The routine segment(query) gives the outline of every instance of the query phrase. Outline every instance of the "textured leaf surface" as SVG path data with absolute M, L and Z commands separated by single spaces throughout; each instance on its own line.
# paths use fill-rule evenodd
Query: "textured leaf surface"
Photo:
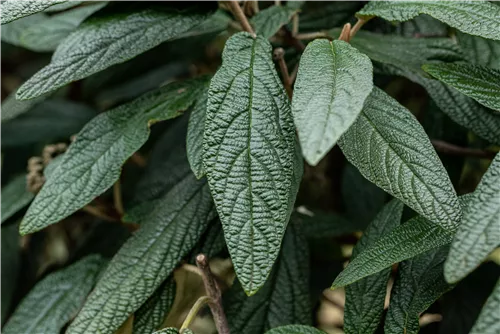
M 210 220 L 214 218 L 214 210 L 208 187 L 205 181 L 197 181 L 193 175 L 189 174 L 186 178 L 176 185 L 163 197 L 154 201 L 146 203 L 128 213 L 128 217 L 141 225 L 140 229 L 126 242 L 114 257 L 77 317 L 73 322 L 68 330 L 68 334 L 99 333 L 112 333 L 134 312 L 146 301 L 172 272 L 181 259 L 192 249 L 206 228 Z
M 2 123 L 11 119 L 15 118 L 24 113 L 28 112 L 32 108 L 47 98 L 47 96 L 41 96 L 37 98 L 31 100 L 25 101 L 20 101 L 16 99 L 15 94 L 11 94 L 2 102 L 1 107 L 1 121 Z
M 374 333 L 378 327 L 383 313 L 388 280 L 391 272 L 391 267 L 365 278 L 346 287 L 345 291 L 346 295 L 344 310 L 344 326 L 343 328 L 346 333 L 361 333 L 365 334 Z M 394 199 L 386 205 L 368 227 L 354 249 L 352 255 L 353 259 L 361 252 L 374 244 L 378 240 L 389 233 L 400 224 L 403 208 L 403 203 Z
M 419 330 L 419 316 L 423 312 L 443 294 L 452 288 L 445 280 L 443 274 L 443 265 L 450 246 L 443 246 L 401 263 L 399 267 L 399 272 L 391 292 L 390 304 L 386 318 L 384 329 L 384 333 L 391 334 L 398 334 L 402 333 L 411 334 L 416 334 Z
M 235 284 L 227 293 L 225 301 L 225 309 L 227 313 L 229 325 L 232 333 L 260 334 L 273 327 L 290 324 L 310 324 L 312 320 L 310 315 L 311 309 L 309 294 L 309 254 L 307 241 L 302 230 L 301 222 L 292 220 L 285 235 L 280 255 L 271 275 L 263 287 L 253 296 L 247 297 L 239 284 Z
M 343 136 L 339 142 L 340 146 L 346 157 L 366 178 L 397 198 L 428 219 L 445 228 L 451 228 L 457 225 L 461 217 L 461 211 L 455 191 L 443 166 L 423 128 L 411 113 L 380 89 L 374 88 L 357 120 Z
M 271 37 L 284 25 L 289 22 L 292 17 L 298 10 L 287 6 L 273 6 L 263 10 L 258 13 L 252 18 L 251 23 L 254 26 L 256 34 L 263 37 L 267 39 Z
M 466 34 L 461 32 L 457 32 L 456 36 L 458 44 L 461 48 L 464 54 L 471 63 L 484 66 L 488 66 L 493 68 L 500 69 L 500 41 L 496 41 Z
M 361 111 L 364 102 L 373 88 L 373 72 L 371 63 L 368 57 L 361 53 L 344 41 L 336 40 L 332 42 L 325 39 L 317 39 L 309 44 L 302 55 L 295 85 L 292 109 L 304 157 L 309 164 L 316 165 L 336 143 L 339 138 L 353 123 Z
M 421 14 L 426 14 L 466 33 L 483 37 L 495 40 L 500 40 L 500 22 L 497 17 L 500 17 L 500 8 L 487 1 L 374 1 L 369 3 L 357 13 L 357 17 L 364 17 L 377 16 L 390 21 L 407 21 Z
M 18 176 L 13 179 L 6 185 L 2 187 L 1 206 L 1 224 L 28 204 L 30 203 L 34 196 L 35 195 L 27 190 L 26 180 L 26 176 L 27 175 L 23 174 Z
M 178 83 L 173 83 L 145 95 L 131 102 L 99 115 L 86 125 L 77 136 L 75 141 L 71 144 L 60 163 L 46 182 L 30 207 L 21 225 L 20 231 L 24 234 L 39 230 L 68 216 L 90 202 L 96 197 L 112 186 L 119 177 L 123 163 L 146 142 L 149 136 L 149 125 L 156 121 L 164 120 L 178 116 L 192 104 L 197 96 L 199 84 L 197 80 Z
M 0 7 L 1 15 L 1 23 L 2 25 L 26 16 L 28 16 L 42 11 L 52 6 L 66 2 L 65 0 L 46 0 L 42 1 L 32 0 L 21 1 L 17 0 L 7 0 L 2 2 Z
M 326 333 L 322 331 L 313 327 L 300 325 L 289 325 L 287 326 L 283 326 L 272 329 L 265 333 L 268 334 L 324 334 Z
M 496 70 L 491 68 L 468 64 L 435 64 L 433 65 L 424 65 L 423 69 L 428 73 L 437 79 L 456 89 L 460 92 L 472 98 L 487 107 L 495 110 L 500 111 L 500 70 Z
M 204 21 L 208 16 L 187 12 L 146 10 L 130 13 L 117 15 L 96 17 L 82 24 L 76 31 L 71 34 L 59 45 L 52 58 L 51 63 L 42 69 L 21 86 L 17 92 L 17 99 L 29 99 L 33 98 L 100 71 L 112 65 L 124 62 L 166 41 L 177 38 L 182 34 Z
M 498 333 L 500 330 L 500 314 L 498 311 L 500 308 L 500 279 L 496 285 L 493 291 L 486 302 L 481 311 L 481 312 L 470 333 L 471 334 Z
M 103 258 L 94 255 L 83 259 L 67 268 L 51 274 L 38 283 L 22 301 L 1 332 L 14 334 L 25 333 L 59 333 L 62 328 L 76 313 L 80 308 L 88 294 L 92 288 L 99 273 L 104 264 Z
M 205 126 L 206 113 L 207 109 L 208 87 L 207 87 L 197 101 L 194 106 L 191 112 L 187 131 L 186 142 L 187 157 L 192 170 L 195 175 L 198 179 L 204 176 L 205 172 L 203 164 L 203 137 Z
M 481 181 L 464 210 L 464 215 L 460 226 L 454 238 L 448 259 L 445 265 L 445 276 L 448 281 L 453 283 L 458 281 L 463 278 L 481 264 L 484 259 L 499 245 L 500 239 L 500 154 L 497 154 Z
M 247 33 L 234 34 L 227 42 L 223 54 L 223 64 L 210 83 L 204 138 L 204 163 L 210 187 L 224 230 L 224 234 L 237 276 L 248 294 L 254 294 L 264 283 L 278 254 L 282 237 L 292 209 L 298 187 L 297 181 L 301 176 L 300 171 L 294 171 L 295 155 L 294 125 L 288 99 L 278 76 L 271 58 L 271 45 L 262 37 L 253 38 Z

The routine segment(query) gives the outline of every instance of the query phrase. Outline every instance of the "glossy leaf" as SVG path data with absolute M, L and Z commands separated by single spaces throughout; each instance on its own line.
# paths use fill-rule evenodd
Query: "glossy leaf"
M 500 330 L 500 315 L 498 311 L 500 308 L 500 279 L 496 285 L 493 291 L 486 302 L 482 309 L 478 319 L 476 321 L 470 333 L 471 334 L 496 333 Z
M 366 17 L 377 16 L 390 21 L 407 21 L 421 14 L 426 14 L 435 18 L 465 33 L 495 40 L 500 40 L 500 22 L 497 17 L 500 17 L 500 8 L 487 1 L 374 1 L 369 3 L 356 14 L 359 17 Z
M 76 313 L 80 308 L 93 286 L 98 275 L 104 264 L 103 259 L 99 256 L 94 255 L 83 259 L 69 267 L 51 274 L 38 283 L 22 301 L 1 332 L 6 334 L 33 333 L 59 333 L 63 327 Z
M 30 203 L 34 196 L 34 194 L 28 191 L 26 181 L 26 174 L 21 174 L 13 179 L 2 188 L 1 205 L 1 223 L 5 222 L 8 219 L 20 210 Z
M 456 89 L 467 96 L 472 98 L 483 105 L 494 110 L 500 111 L 500 70 L 496 70 L 491 68 L 481 66 L 466 64 L 439 64 L 429 65 L 422 66 L 424 70 L 435 78 Z
M 205 181 L 197 181 L 194 176 L 192 173 L 176 185 L 163 197 L 154 201 L 146 203 L 128 212 L 125 220 L 139 223 L 141 227 L 122 247 L 114 257 L 80 312 L 69 328 L 67 334 L 76 334 L 106 332 L 112 333 L 124 323 L 131 313 L 139 309 L 172 272 L 181 260 L 194 246 L 206 228 L 209 222 L 214 216 L 214 210 L 208 187 Z
M 461 211 L 455 191 L 445 170 L 424 130 L 412 114 L 384 92 L 378 88 L 374 88 L 357 120 L 341 138 L 339 144 L 347 159 L 358 168 L 363 176 L 400 200 L 425 217 L 446 229 L 450 229 L 458 225 L 461 217 Z
M 462 51 L 471 63 L 478 65 L 491 67 L 493 68 L 500 69 L 500 52 L 500 41 L 496 41 L 459 32 L 456 35 L 458 45 L 461 47 Z
M 336 40 L 332 42 L 325 39 L 317 39 L 309 44 L 302 55 L 296 80 L 292 107 L 295 123 L 297 127 L 300 142 L 305 159 L 311 165 L 316 165 L 336 143 L 339 138 L 354 122 L 363 107 L 363 103 L 370 93 L 373 87 L 373 79 L 372 66 L 368 57 L 361 53 L 344 41 Z
M 484 259 L 499 245 L 500 235 L 500 154 L 497 154 L 481 181 L 464 210 L 464 215 L 460 226 L 456 234 L 447 260 L 445 266 L 445 277 L 448 282 L 454 283 L 463 278 L 481 264 Z
M 192 170 L 195 175 L 198 179 L 204 176 L 205 172 L 203 164 L 203 138 L 207 108 L 208 91 L 208 87 L 207 87 L 197 101 L 194 106 L 191 112 L 187 131 L 186 142 L 187 157 Z
M 31 233 L 58 222 L 87 204 L 112 186 L 119 177 L 122 164 L 148 140 L 150 123 L 177 117 L 193 103 L 198 93 L 199 81 L 195 80 L 178 83 L 173 83 L 142 96 L 131 102 L 99 115 L 86 125 L 77 136 L 75 141 L 71 144 L 60 163 L 46 182 L 28 210 L 21 224 L 20 230 L 22 234 Z
M 391 272 L 391 267 L 365 278 L 346 287 L 345 291 L 346 295 L 344 310 L 344 331 L 348 333 L 362 333 L 366 334 L 373 333 L 377 330 L 383 314 L 388 280 Z M 403 208 L 403 203 L 394 199 L 385 206 L 368 227 L 354 249 L 352 255 L 353 260 L 358 254 L 374 244 L 378 240 L 389 233 L 400 224 Z
M 30 99 L 54 90 L 69 83 L 86 77 L 102 70 L 112 65 L 124 62 L 166 41 L 177 38 L 205 20 L 208 16 L 189 12 L 145 10 L 141 11 L 109 16 L 99 16 L 87 21 L 71 34 L 59 45 L 52 58 L 51 63 L 39 71 L 20 87 L 16 95 L 18 99 Z
M 279 251 L 280 244 L 293 207 L 301 171 L 294 171 L 295 157 L 294 125 L 288 100 L 271 58 L 271 45 L 262 37 L 253 38 L 247 33 L 237 33 L 228 40 L 224 49 L 222 66 L 212 79 L 209 91 L 204 138 L 204 164 L 210 187 L 224 230 L 224 234 L 237 276 L 248 294 L 252 295 L 264 284 Z
M 0 9 L 2 13 L 1 18 L 1 23 L 2 25 L 10 22 L 42 11 L 52 6 L 66 2 L 65 0 L 47 0 L 43 1 L 31 0 L 20 1 L 16 0 L 6 0 L 1 3 Z
M 263 37 L 267 39 L 275 35 L 275 34 L 281 27 L 289 22 L 294 14 L 297 13 L 297 9 L 291 8 L 287 6 L 272 6 L 260 11 L 252 18 L 251 23 L 255 29 L 256 34 Z
M 313 327 L 300 325 L 287 325 L 289 326 L 284 326 L 271 329 L 265 334 L 324 334 L 326 333 L 322 331 Z
M 452 288 L 445 280 L 443 274 L 443 265 L 450 247 L 444 246 L 420 255 L 416 257 L 401 263 L 399 267 L 398 275 L 391 291 L 391 297 L 388 311 L 386 317 L 384 329 L 384 333 L 391 334 L 398 334 L 402 333 L 415 334 L 419 332 L 419 320 L 420 314 L 436 301 L 440 296 Z

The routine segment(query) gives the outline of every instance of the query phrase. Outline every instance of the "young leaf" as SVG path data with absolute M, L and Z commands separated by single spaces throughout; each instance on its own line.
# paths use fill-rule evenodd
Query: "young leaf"
M 345 291 L 346 297 L 344 311 L 344 331 L 348 333 L 363 333 L 365 334 L 374 333 L 378 327 L 383 313 L 388 280 L 390 275 L 391 269 L 386 267 L 386 269 L 365 278 L 346 287 Z M 389 233 L 400 224 L 404 204 L 395 198 L 385 206 L 368 227 L 354 249 L 352 255 L 353 259 L 361 252 L 374 244 L 379 239 Z
M 445 280 L 443 274 L 443 265 L 450 246 L 443 246 L 401 263 L 399 269 L 397 278 L 391 292 L 391 297 L 384 328 L 384 333 L 391 334 L 398 334 L 402 333 L 411 334 L 416 334 L 419 330 L 419 316 L 423 312 L 443 294 L 452 288 Z
M 198 179 L 204 176 L 205 172 L 203 164 L 203 136 L 205 125 L 207 107 L 208 91 L 208 87 L 206 88 L 194 106 L 191 112 L 187 131 L 186 142 L 187 157 L 192 170 L 195 175 Z
M 1 205 L 1 224 L 28 204 L 30 203 L 34 196 L 35 195 L 27 190 L 26 179 L 26 174 L 21 174 L 8 183 L 2 188 Z
M 425 71 L 437 79 L 453 87 L 462 93 L 472 98 L 483 105 L 494 110 L 500 111 L 500 70 L 496 70 L 491 68 L 468 64 L 427 64 L 422 67 Z
M 421 14 L 426 14 L 466 33 L 483 37 L 495 40 L 500 40 L 500 22 L 497 17 L 500 17 L 500 8 L 487 1 L 371 1 L 356 14 L 359 17 L 368 17 L 377 16 L 390 21 L 407 21 Z
M 100 271 L 104 264 L 104 260 L 99 256 L 94 255 L 85 258 L 67 268 L 51 274 L 38 283 L 23 300 L 9 319 L 2 332 L 7 334 L 32 333 L 59 333 L 62 328 L 75 314 L 80 308 L 94 284 Z
M 95 17 L 81 25 L 76 31 L 71 34 L 59 45 L 52 58 L 51 63 L 39 71 L 19 88 L 16 95 L 18 99 L 30 99 L 54 90 L 69 83 L 83 78 L 116 64 L 124 62 L 166 41 L 177 38 L 206 19 L 206 15 L 188 12 L 166 11 L 147 10 L 116 15 Z
M 30 207 L 21 224 L 20 233 L 25 234 L 35 232 L 68 216 L 90 202 L 96 197 L 112 186 L 119 177 L 122 164 L 145 143 L 149 136 L 149 125 L 155 122 L 177 117 L 192 104 L 198 94 L 199 80 L 194 80 L 178 83 L 173 83 L 144 95 L 133 101 L 97 116 L 82 129 L 68 149 L 60 163 L 47 180 Z
M 471 63 L 478 65 L 491 67 L 493 68 L 500 69 L 500 62 L 497 60 L 500 59 L 500 41 L 495 41 L 459 32 L 457 32 L 456 34 L 457 44 L 461 47 L 462 51 Z
M 368 57 L 358 51 L 348 43 L 338 40 L 331 42 L 325 39 L 318 39 L 308 44 L 302 56 L 296 82 L 292 107 L 294 119 L 296 124 L 303 153 L 306 160 L 310 165 L 316 165 L 336 143 L 339 138 L 353 123 L 358 116 L 365 100 L 373 89 L 373 75 L 372 65 Z
M 461 211 L 456 194 L 447 173 L 422 127 L 411 113 L 380 89 L 374 88 L 364 106 L 363 110 L 357 120 L 341 138 L 339 144 L 347 159 L 369 180 L 400 200 L 425 217 L 446 229 L 450 229 L 458 225 L 461 217 Z
M 252 19 L 251 22 L 255 29 L 256 34 L 263 37 L 267 39 L 273 36 L 281 27 L 289 22 L 293 15 L 297 13 L 297 9 L 291 8 L 287 6 L 272 6 L 265 9 L 256 14 Z
M 47 0 L 43 1 L 31 0 L 20 1 L 16 0 L 7 0 L 2 2 L 0 6 L 1 16 L 1 23 L 2 25 L 18 19 L 24 17 L 40 12 L 52 6 L 66 2 L 65 0 Z
M 313 327 L 300 325 L 287 325 L 289 326 L 284 326 L 271 329 L 265 334 L 326 334 L 326 333 L 320 330 Z
M 204 164 L 210 187 L 224 230 L 224 234 L 237 276 L 248 294 L 252 295 L 264 284 L 279 251 L 281 241 L 292 210 L 301 173 L 295 170 L 295 138 L 293 121 L 288 99 L 278 76 L 271 58 L 271 46 L 267 40 L 261 37 L 253 38 L 247 33 L 237 33 L 228 40 L 224 49 L 222 66 L 210 82 L 204 138 Z
M 470 333 L 471 334 L 498 333 L 500 330 L 500 314 L 498 311 L 500 308 L 500 279 L 496 285 L 493 291 L 486 302 L 481 311 L 481 312 Z
M 464 215 L 460 226 L 456 234 L 447 260 L 445 264 L 445 277 L 448 282 L 454 283 L 463 278 L 481 264 L 488 254 L 492 251 L 499 245 L 500 235 L 500 154 L 497 154 L 481 181 L 464 210 Z
M 186 178 L 173 187 L 165 196 L 153 202 L 144 204 L 132 210 L 124 219 L 138 223 L 142 226 L 122 247 L 114 257 L 105 271 L 77 317 L 68 329 L 68 334 L 99 333 L 99 332 L 112 333 L 128 318 L 131 313 L 139 309 L 172 272 L 179 262 L 191 249 L 196 243 L 206 228 L 209 222 L 214 216 L 214 210 L 208 187 L 206 182 L 196 180 L 193 174 L 189 174 Z

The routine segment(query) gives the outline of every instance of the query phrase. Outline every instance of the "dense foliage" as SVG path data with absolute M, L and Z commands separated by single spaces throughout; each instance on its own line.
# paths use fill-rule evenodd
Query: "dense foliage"
M 500 5 L 486 1 L 258 2 L 95 2 L 52 0 L 29 1 L 6 0 L 1 3 L 2 73 L 2 228 L 2 333 L 136 334 L 169 333 L 319 334 L 324 333 L 500 333 L 500 67 Z

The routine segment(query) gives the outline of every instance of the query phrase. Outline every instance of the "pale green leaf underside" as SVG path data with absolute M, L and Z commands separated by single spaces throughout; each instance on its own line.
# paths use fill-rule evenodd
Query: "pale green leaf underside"
M 182 259 L 195 245 L 206 228 L 210 220 L 214 218 L 213 204 L 206 181 L 196 180 L 193 174 L 189 174 L 183 180 L 176 185 L 163 197 L 154 201 L 153 209 L 137 218 L 132 212 L 129 217 L 134 217 L 141 227 L 122 247 L 114 257 L 80 312 L 69 328 L 67 334 L 106 333 L 114 333 L 131 314 L 141 307 L 146 301 L 167 278 Z
M 387 268 L 377 273 L 364 278 L 346 287 L 345 291 L 346 297 L 344 312 L 344 326 L 343 328 L 346 333 L 360 333 L 367 334 L 374 333 L 378 327 L 384 310 L 384 305 L 386 293 L 387 285 L 391 269 Z M 374 244 L 379 239 L 388 234 L 396 227 L 400 224 L 403 208 L 403 203 L 396 199 L 392 199 L 380 212 L 366 230 L 354 249 L 351 258 L 355 258 L 358 254 Z
M 456 37 L 458 44 L 469 61 L 474 64 L 500 69 L 500 41 L 491 40 L 480 37 L 467 34 L 461 32 L 457 32 Z
M 255 29 L 256 34 L 263 37 L 267 39 L 271 37 L 284 25 L 289 22 L 292 17 L 297 11 L 296 9 L 290 8 L 286 6 L 273 6 L 263 10 L 258 13 L 252 18 L 251 23 Z
M 296 193 L 294 170 L 295 149 L 293 120 L 288 100 L 271 58 L 272 47 L 267 40 L 261 37 L 253 38 L 247 33 L 238 33 L 228 40 L 224 49 L 222 65 L 210 83 L 204 138 L 204 164 L 210 187 L 223 227 L 225 237 L 237 276 L 248 294 L 253 294 L 264 284 L 279 251 L 281 241 L 290 215 Z
M 205 20 L 208 16 L 186 12 L 145 10 L 137 12 L 111 16 L 93 18 L 83 24 L 60 44 L 53 55 L 51 63 L 42 69 L 21 86 L 17 92 L 17 99 L 29 99 L 33 98 L 100 71 L 112 65 L 124 62 L 166 41 L 177 38 Z
M 474 270 L 488 255 L 492 251 L 500 244 L 500 154 L 497 154 L 481 181 L 464 210 L 464 215 L 459 228 L 456 234 L 447 260 L 445 264 L 445 276 L 448 281 L 453 283 L 458 281 Z
M 27 175 L 23 174 L 16 177 L 6 185 L 2 188 L 1 195 L 1 223 L 2 223 L 12 216 L 25 206 L 30 203 L 34 196 L 34 194 L 28 191 L 26 183 L 26 176 Z
M 500 70 L 498 70 L 482 66 L 467 64 L 429 64 L 422 67 L 425 71 L 437 79 L 456 89 L 460 92 L 472 98 L 483 105 L 494 110 L 500 111 Z
M 122 164 L 145 143 L 149 136 L 149 126 L 151 122 L 177 117 L 193 103 L 198 93 L 199 84 L 197 80 L 178 83 L 173 83 L 144 95 L 133 101 L 97 116 L 84 127 L 70 146 L 59 164 L 53 171 L 29 208 L 20 226 L 20 232 L 23 234 L 35 232 L 68 216 L 92 201 L 96 197 L 110 188 L 119 177 Z
M 326 333 L 320 330 L 313 327 L 300 325 L 289 325 L 285 326 L 274 328 L 266 332 L 266 334 L 326 334 Z
M 479 316 L 469 334 L 475 334 L 496 333 L 500 332 L 500 312 L 497 311 L 500 309 L 500 280 L 499 280 L 491 294 L 488 298 L 486 302 L 481 311 Z
M 368 57 L 361 53 L 346 42 L 338 40 L 331 42 L 325 39 L 317 39 L 309 44 L 302 55 L 295 85 L 292 107 L 293 115 L 304 157 L 309 164 L 314 166 L 321 160 L 336 143 L 339 138 L 354 122 L 363 107 L 363 103 L 370 93 L 373 87 L 373 71 L 371 62 Z
M 186 138 L 186 143 L 187 157 L 192 170 L 195 175 L 198 179 L 204 176 L 205 172 L 203 164 L 203 136 L 204 132 L 206 115 L 208 94 L 208 86 L 198 99 L 193 108 L 190 114 Z
M 2 25 L 21 18 L 27 16 L 40 12 L 54 5 L 66 2 L 65 0 L 46 0 L 42 1 L 36 0 L 27 0 L 23 1 L 15 0 L 7 0 L 2 2 L 0 6 L 1 18 L 1 23 Z
M 99 273 L 105 262 L 100 256 L 93 255 L 83 259 L 67 268 L 51 274 L 38 283 L 22 301 L 1 332 L 9 334 L 30 333 L 59 333 L 63 327 L 76 313 L 80 308 L 88 294 L 92 288 Z
M 35 106 L 46 99 L 48 95 L 41 96 L 32 100 L 22 101 L 17 100 L 14 93 L 12 93 L 2 102 L 1 107 L 1 121 L 2 123 L 9 120 L 13 119 L 29 111 Z
M 445 228 L 450 229 L 458 225 L 461 215 L 461 211 L 455 191 L 443 166 L 423 128 L 411 113 L 380 89 L 375 87 L 366 101 L 362 112 L 355 122 L 341 138 L 339 144 L 347 159 L 356 166 L 364 177 L 397 198 L 428 219 Z
M 486 1 L 371 1 L 355 15 L 362 17 L 377 16 L 390 21 L 407 21 L 421 14 L 426 14 L 466 33 L 495 40 L 500 40 L 500 8 Z

